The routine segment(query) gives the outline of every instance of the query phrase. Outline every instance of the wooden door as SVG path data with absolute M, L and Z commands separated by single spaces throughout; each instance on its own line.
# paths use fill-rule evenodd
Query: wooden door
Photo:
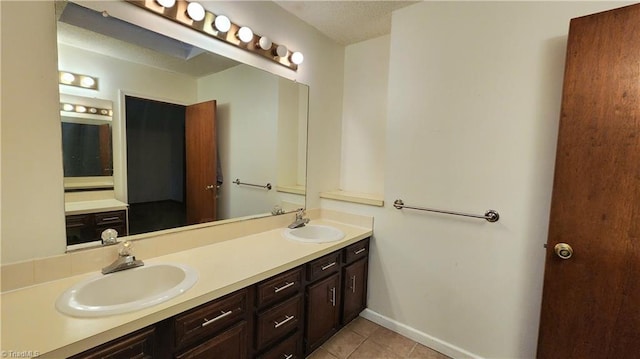
M 340 292 L 340 273 L 336 273 L 307 287 L 307 305 L 305 338 L 306 346 L 306 353 L 309 354 L 323 343 L 327 339 L 336 332 L 339 324 Z
M 342 320 L 342 324 L 345 325 L 359 314 L 366 306 L 367 264 L 367 259 L 361 259 L 345 267 L 343 277 L 343 299 Z
M 637 358 L 640 354 L 640 4 L 571 20 L 569 33 L 554 185 L 547 250 L 538 352 L 538 358 L 616 358 Z M 562 260 L 553 250 L 558 243 L 566 243 L 574 248 L 572 258 Z
M 194 224 L 214 221 L 216 217 L 216 159 L 217 153 L 215 123 L 216 107 L 216 101 L 208 101 L 186 107 L 185 122 L 185 145 L 186 167 L 186 200 L 187 224 Z

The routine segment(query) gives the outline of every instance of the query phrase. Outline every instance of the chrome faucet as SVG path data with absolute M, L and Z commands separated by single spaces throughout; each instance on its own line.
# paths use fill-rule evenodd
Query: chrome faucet
M 305 212 L 303 208 L 300 208 L 296 213 L 294 222 L 287 227 L 291 229 L 302 227 L 309 223 L 310 219 L 308 218 L 304 218 Z
M 118 258 L 111 264 L 103 268 L 102 271 L 103 274 L 107 274 L 132 268 L 139 267 L 144 265 L 143 261 L 136 259 L 132 252 L 132 244 L 128 241 L 122 242 L 118 251 Z

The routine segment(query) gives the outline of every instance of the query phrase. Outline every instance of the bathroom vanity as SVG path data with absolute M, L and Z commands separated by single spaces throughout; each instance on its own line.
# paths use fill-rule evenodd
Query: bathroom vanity
M 186 264 L 198 272 L 197 282 L 185 292 L 163 303 L 131 312 L 94 318 L 69 316 L 57 311 L 54 304 L 61 294 L 71 287 L 97 275 L 99 270 L 2 293 L 3 344 L 3 349 L 28 350 L 39 353 L 41 358 L 147 357 L 203 358 L 207 357 L 236 358 L 300 358 L 311 352 L 365 308 L 369 238 L 372 234 L 372 222 L 354 222 L 350 224 L 320 218 L 311 220 L 314 224 L 331 226 L 339 229 L 346 235 L 341 240 L 325 243 L 305 243 L 285 238 L 285 226 L 228 239 L 212 238 L 209 227 L 180 233 L 181 240 L 207 240 L 209 244 L 150 258 L 140 257 L 147 266 L 164 263 Z M 33 337 L 34 327 L 47 329 L 48 335 Z M 87 256 L 81 252 L 73 255 Z
M 73 359 L 82 359 L 111 357 L 162 358 L 302 358 L 317 348 L 339 329 L 357 316 L 366 306 L 366 288 L 369 242 L 367 238 L 314 260 L 174 316 L 74 356 Z

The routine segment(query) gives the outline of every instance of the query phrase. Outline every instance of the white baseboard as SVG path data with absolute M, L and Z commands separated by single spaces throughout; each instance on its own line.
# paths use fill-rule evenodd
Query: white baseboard
M 409 338 L 417 342 L 448 356 L 454 358 L 465 358 L 482 359 L 482 357 L 467 351 L 454 345 L 422 332 L 371 310 L 367 308 L 367 309 L 360 313 L 360 316 L 384 327 Z

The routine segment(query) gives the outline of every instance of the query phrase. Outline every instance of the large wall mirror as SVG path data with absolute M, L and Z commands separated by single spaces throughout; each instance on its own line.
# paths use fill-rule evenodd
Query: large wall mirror
M 203 223 L 245 219 L 282 214 L 305 206 L 306 155 L 308 101 L 308 87 L 220 56 L 69 2 L 57 2 L 59 70 L 96 77 L 98 86 L 97 90 L 60 84 L 61 105 L 98 102 L 96 108 L 112 106 L 109 118 L 96 119 L 73 111 L 61 111 L 63 128 L 71 128 L 69 122 L 84 125 L 66 132 L 75 132 L 75 143 L 85 143 L 86 147 L 73 150 L 91 158 L 92 165 L 102 173 L 79 172 L 78 176 L 71 175 L 75 170 L 65 159 L 65 211 L 67 215 L 67 247 L 79 242 L 100 243 L 97 228 L 86 230 L 92 240 L 69 241 L 72 225 L 82 225 L 83 217 L 124 209 L 126 214 L 124 234 L 135 235 Z M 111 149 L 108 160 L 98 156 L 107 144 Z M 111 141 L 104 141 L 107 132 Z

